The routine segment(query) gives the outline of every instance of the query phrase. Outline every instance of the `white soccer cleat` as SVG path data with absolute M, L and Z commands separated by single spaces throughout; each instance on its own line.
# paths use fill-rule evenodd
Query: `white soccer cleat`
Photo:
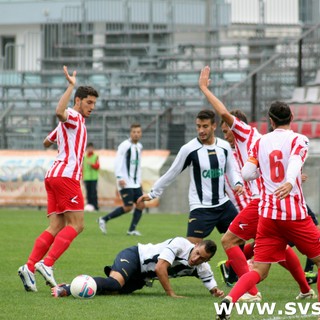
M 105 234 L 107 233 L 106 228 L 106 224 L 104 219 L 101 218 L 103 217 L 99 217 L 97 221 L 99 225 L 99 227 L 102 233 Z
M 299 295 L 295 298 L 298 300 L 309 299 L 316 299 L 317 297 L 317 296 L 313 289 L 310 289 L 309 292 L 305 293 L 301 293 L 300 291 Z
M 238 301 L 245 302 L 260 302 L 262 300 L 262 296 L 260 292 L 259 291 L 256 295 L 252 295 L 248 293 L 246 293 L 240 297 Z
M 53 271 L 53 267 L 46 266 L 43 262 L 44 261 L 41 261 L 35 264 L 35 266 L 36 270 L 41 274 L 46 281 L 46 284 L 52 287 L 58 286 L 54 278 Z
M 139 231 L 135 230 L 131 231 L 127 231 L 127 235 L 134 236 L 142 236 L 142 235 Z
M 37 292 L 35 277 L 34 273 L 31 272 L 28 268 L 27 264 L 25 264 L 18 269 L 18 274 L 20 277 L 23 283 L 24 287 L 26 291 L 30 291 Z

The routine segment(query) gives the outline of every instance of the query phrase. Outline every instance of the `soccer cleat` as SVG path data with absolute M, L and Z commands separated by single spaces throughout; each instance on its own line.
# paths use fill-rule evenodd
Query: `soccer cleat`
M 31 272 L 28 268 L 27 264 L 25 264 L 18 269 L 18 274 L 20 277 L 23 283 L 24 287 L 26 291 L 30 291 L 37 292 L 35 277 L 34 273 Z
M 305 276 L 308 283 L 309 284 L 317 283 L 318 274 L 314 272 L 310 271 L 311 272 L 305 272 Z
M 217 269 L 218 267 L 220 271 L 222 276 L 222 280 L 225 282 L 228 287 L 233 287 L 233 285 L 238 279 L 235 273 L 233 277 L 230 273 L 230 269 L 229 269 L 226 264 L 226 260 L 222 260 L 224 261 L 220 261 L 217 265 Z M 233 272 L 234 274 L 234 271 Z
M 106 229 L 106 225 L 105 220 L 101 217 L 99 217 L 97 221 L 99 225 L 99 227 L 102 233 L 105 234 L 107 233 Z
M 231 300 L 226 297 L 226 298 L 223 299 L 220 304 L 221 310 L 220 308 L 221 312 L 220 313 L 216 315 L 216 320 L 229 320 L 231 318 L 230 314 L 227 314 L 227 309 L 228 309 L 231 302 Z
M 252 295 L 248 293 L 246 293 L 240 297 L 238 301 L 245 302 L 260 302 L 262 300 L 262 296 L 260 292 L 259 291 L 256 295 Z
M 311 290 L 310 288 L 309 292 L 305 293 L 301 293 L 300 291 L 299 295 L 295 298 L 298 300 L 307 299 L 316 299 L 317 297 L 317 296 L 312 288 Z
M 51 295 L 56 298 L 63 297 L 65 297 L 69 295 L 68 292 L 68 288 L 71 285 L 63 283 L 51 288 Z
M 127 231 L 127 235 L 134 236 L 142 236 L 142 235 L 139 231 L 135 230 L 131 231 Z
M 35 264 L 35 267 L 37 271 L 41 274 L 46 281 L 46 284 L 52 287 L 58 286 L 54 278 L 53 271 L 53 267 L 46 266 L 43 262 L 43 260 Z

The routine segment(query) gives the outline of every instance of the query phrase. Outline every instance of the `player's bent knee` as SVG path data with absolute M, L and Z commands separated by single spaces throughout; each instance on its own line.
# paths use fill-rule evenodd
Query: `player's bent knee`
M 133 208 L 133 206 L 126 206 L 124 207 L 123 208 L 124 212 L 126 213 L 130 212 Z

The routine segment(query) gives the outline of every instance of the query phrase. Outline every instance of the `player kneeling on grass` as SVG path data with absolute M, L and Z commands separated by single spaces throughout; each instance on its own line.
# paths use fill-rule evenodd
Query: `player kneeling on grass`
M 94 277 L 97 287 L 96 295 L 103 295 L 115 293 L 122 294 L 128 294 L 147 286 L 151 286 L 153 280 L 158 279 L 167 295 L 173 297 L 182 297 L 175 294 L 170 284 L 169 278 L 173 277 L 194 276 L 200 279 L 211 294 L 218 298 L 224 295 L 223 291 L 218 288 L 210 266 L 208 262 L 215 253 L 217 249 L 216 244 L 210 240 L 204 240 L 195 245 L 185 238 L 180 237 L 176 237 L 157 244 L 140 244 L 122 250 L 116 257 L 112 266 L 107 266 L 104 268 L 107 278 L 101 277 Z M 70 285 L 61 284 L 51 289 L 53 297 L 62 297 L 70 295 Z

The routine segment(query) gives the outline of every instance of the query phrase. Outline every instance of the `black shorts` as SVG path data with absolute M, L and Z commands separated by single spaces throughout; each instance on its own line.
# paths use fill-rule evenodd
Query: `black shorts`
M 107 266 L 105 268 L 105 272 L 108 277 L 111 270 L 119 272 L 125 279 L 125 283 L 123 287 L 119 290 L 119 294 L 128 294 L 140 289 L 146 285 L 145 276 L 141 273 L 140 262 L 139 254 L 137 245 L 127 248 L 120 252 L 116 257 L 112 266 L 111 267 Z
M 118 272 L 124 277 L 125 281 L 127 281 L 134 275 L 139 273 L 140 275 L 140 260 L 139 256 L 138 247 L 136 246 L 132 246 L 121 251 L 116 257 L 111 268 L 113 271 L 117 271 Z
M 121 189 L 119 192 L 121 196 L 124 206 L 131 206 L 135 203 L 136 203 L 139 197 L 143 195 L 142 188 L 140 187 L 138 188 L 129 188 Z
M 210 235 L 214 228 L 216 227 L 220 233 L 225 233 L 227 230 L 230 224 L 236 216 L 238 212 L 232 202 L 229 200 L 220 206 L 212 208 L 199 208 L 194 210 L 190 212 L 188 223 L 187 237 L 205 238 Z

